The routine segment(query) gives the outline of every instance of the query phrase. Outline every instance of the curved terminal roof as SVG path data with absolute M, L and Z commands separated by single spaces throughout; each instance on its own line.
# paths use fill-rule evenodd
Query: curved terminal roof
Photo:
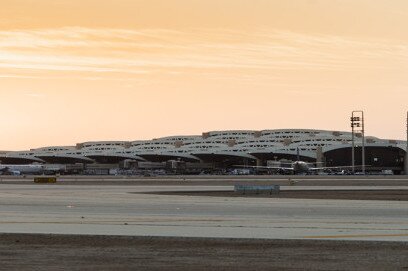
M 299 155 L 303 158 L 316 159 L 318 151 L 322 153 L 332 150 L 350 147 L 352 136 L 350 132 L 306 129 L 280 129 L 276 130 L 264 130 L 260 131 L 244 130 L 216 131 L 206 132 L 201 135 L 183 136 L 183 135 L 164 137 L 151 140 L 119 141 L 99 141 L 79 143 L 75 146 L 59 146 L 47 147 L 17 152 L 7 152 L 0 155 L 0 161 L 12 161 L 39 162 L 47 162 L 55 160 L 62 161 L 74 161 L 88 163 L 104 161 L 120 161 L 128 159 L 140 161 L 162 161 L 172 159 L 178 159 L 188 161 L 198 161 L 207 160 L 212 158 L 217 159 L 232 157 L 250 160 L 275 157 L 295 157 Z M 389 140 L 368 136 L 366 140 L 366 145 L 385 146 L 397 147 L 406 150 L 406 142 L 399 140 Z M 356 144 L 361 146 L 361 138 L 356 137 Z

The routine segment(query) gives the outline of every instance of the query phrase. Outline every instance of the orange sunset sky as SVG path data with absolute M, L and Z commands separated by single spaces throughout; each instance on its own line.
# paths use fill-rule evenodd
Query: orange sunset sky
M 320 129 L 349 130 L 350 111 L 362 108 L 366 113 L 367 134 L 385 138 L 405 139 L 405 115 L 408 108 L 408 0 L 0 0 L 0 150 L 19 150 L 52 145 L 68 145 L 91 140 L 125 140 L 148 139 L 169 135 L 196 134 L 211 130 L 242 129 L 315 128 Z

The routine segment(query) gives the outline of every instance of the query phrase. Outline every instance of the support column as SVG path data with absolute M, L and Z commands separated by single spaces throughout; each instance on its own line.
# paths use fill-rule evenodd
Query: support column
M 317 167 L 323 167 L 325 166 L 324 161 L 323 150 L 321 146 L 319 146 L 318 148 L 317 146 L 316 153 L 316 157 Z

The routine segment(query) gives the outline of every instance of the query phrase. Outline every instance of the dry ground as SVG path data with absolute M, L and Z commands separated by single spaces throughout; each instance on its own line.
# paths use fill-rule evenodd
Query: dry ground
M 300 240 L 243 240 L 221 239 L 175 238 L 123 237 L 97 236 L 71 236 L 4 234 L 0 236 L 0 270 L 170 270 L 294 270 L 408 270 L 408 243 L 380 242 L 324 241 Z

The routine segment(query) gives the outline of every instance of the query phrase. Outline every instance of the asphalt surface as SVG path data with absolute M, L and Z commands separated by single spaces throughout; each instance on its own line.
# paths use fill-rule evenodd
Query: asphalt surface
M 175 195 L 198 196 L 221 197 L 236 197 L 259 198 L 282 198 L 305 199 L 324 199 L 331 200 L 335 199 L 352 200 L 365 200 L 400 201 L 404 201 L 408 203 L 408 190 L 405 186 L 402 190 L 395 187 L 383 189 L 376 188 L 376 189 L 365 190 L 364 188 L 355 189 L 356 187 L 352 189 L 337 190 L 329 190 L 325 187 L 321 189 L 309 189 L 312 187 L 295 187 L 298 188 L 302 188 L 302 190 L 296 189 L 282 189 L 279 193 L 268 190 L 264 191 L 240 192 L 236 192 L 232 190 L 218 191 L 204 191 L 170 192 L 152 192 L 154 193 L 164 195 Z
M 333 176 L 301 176 L 297 175 L 293 176 L 278 175 L 266 176 L 261 175 L 253 176 L 209 176 L 205 175 L 191 176 L 159 176 L 149 177 L 127 176 L 77 176 L 63 176 L 59 177 L 58 185 L 106 185 L 159 186 L 178 185 L 209 186 L 222 186 L 240 184 L 267 185 L 275 184 L 285 186 L 289 185 L 294 182 L 298 185 L 305 186 L 408 186 L 408 176 L 397 176 L 399 175 L 383 176 L 371 175 L 365 176 Z M 32 184 L 33 180 L 33 176 L 0 176 L 0 184 Z

